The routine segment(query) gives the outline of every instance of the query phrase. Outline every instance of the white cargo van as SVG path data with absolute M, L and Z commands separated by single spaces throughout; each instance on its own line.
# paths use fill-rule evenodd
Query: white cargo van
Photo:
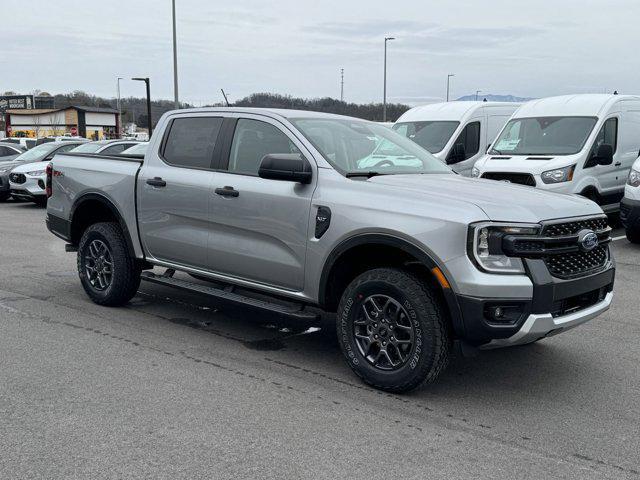
M 520 107 L 498 136 L 488 154 L 478 161 L 473 170 L 473 176 L 527 185 L 561 193 L 583 195 L 597 202 L 606 211 L 618 210 L 630 168 L 640 152 L 640 96 L 594 94 L 577 95 L 554 97 L 531 101 Z
M 455 172 L 469 176 L 475 162 L 484 155 L 489 144 L 521 104 L 505 102 L 478 102 L 457 101 L 433 104 L 412 108 L 401 116 L 392 128 L 397 132 L 408 137 L 452 167 Z

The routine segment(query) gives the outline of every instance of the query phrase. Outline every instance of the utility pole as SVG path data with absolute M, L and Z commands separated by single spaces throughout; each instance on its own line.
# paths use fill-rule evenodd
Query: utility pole
M 174 86 L 174 105 L 175 109 L 179 109 L 180 107 L 178 89 L 178 76 L 177 53 L 176 26 L 176 19 L 175 0 L 172 0 L 172 12 L 173 34 L 173 52 Z
M 221 87 L 221 91 L 225 101 L 227 107 L 229 107 L 230 106 L 227 96 L 222 88 Z
M 120 85 L 120 80 L 122 80 L 122 78 L 121 77 L 117 77 L 117 99 L 118 121 L 118 125 L 117 138 L 121 138 L 122 126 L 121 104 Z
M 147 77 L 133 77 L 132 80 L 145 82 L 146 86 L 147 113 L 148 117 L 148 122 L 149 138 L 151 138 L 153 128 L 152 125 L 151 104 L 150 93 L 150 79 Z
M 475 101 L 479 101 L 478 100 L 479 93 L 481 93 L 481 90 L 477 90 L 475 96 Z
M 395 37 L 384 37 L 384 72 L 383 103 L 383 122 L 386 122 L 387 114 L 387 104 L 386 100 L 387 94 L 387 42 L 390 41 L 395 40 Z
M 450 78 L 455 76 L 455 74 L 448 74 L 447 77 L 447 84 L 446 97 L 446 101 L 449 102 L 450 90 Z
M 340 98 L 341 102 L 344 102 L 344 68 L 341 68 L 341 93 Z

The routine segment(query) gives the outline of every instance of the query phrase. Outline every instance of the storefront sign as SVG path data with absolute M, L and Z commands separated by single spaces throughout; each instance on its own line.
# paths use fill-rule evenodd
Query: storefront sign
M 8 109 L 29 109 L 33 108 L 33 96 L 29 95 L 16 95 L 14 96 L 0 96 L 0 111 L 4 111 Z

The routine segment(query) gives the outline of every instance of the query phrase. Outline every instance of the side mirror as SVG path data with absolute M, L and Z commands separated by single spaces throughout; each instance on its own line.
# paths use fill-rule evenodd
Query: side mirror
M 453 147 L 447 159 L 447 164 L 452 164 L 457 163 L 465 159 L 466 155 L 466 150 L 464 144 L 460 143 L 456 143 Z
M 310 183 L 312 178 L 312 173 L 311 168 L 307 161 L 299 154 L 269 154 L 264 156 L 261 162 L 258 173 L 259 177 L 267 179 L 286 181 L 291 181 L 306 184 Z
M 613 162 L 613 154 L 614 156 L 613 146 L 609 144 L 601 144 L 598 148 L 596 155 L 596 161 L 598 165 L 611 165 Z

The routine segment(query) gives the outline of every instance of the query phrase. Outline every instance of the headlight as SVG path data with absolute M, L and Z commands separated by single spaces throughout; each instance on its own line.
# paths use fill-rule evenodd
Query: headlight
M 542 180 L 545 184 L 549 184 L 567 182 L 572 180 L 575 168 L 575 164 L 567 167 L 552 170 L 544 172 L 541 175 Z
M 633 187 L 637 187 L 640 186 L 640 172 L 636 170 L 632 169 L 631 170 L 628 179 L 627 184 Z
M 471 176 L 475 178 L 479 177 L 480 176 L 480 172 L 478 168 L 474 167 L 473 167 L 471 172 Z
M 45 170 L 39 170 L 35 171 L 27 172 L 27 175 L 32 176 L 41 176 L 45 174 Z
M 469 236 L 469 254 L 471 258 L 481 270 L 491 273 L 516 274 L 520 274 L 525 272 L 521 258 L 509 257 L 502 252 L 502 240 L 505 235 L 537 235 L 540 229 L 540 225 L 515 225 L 491 223 L 482 223 L 471 225 Z

